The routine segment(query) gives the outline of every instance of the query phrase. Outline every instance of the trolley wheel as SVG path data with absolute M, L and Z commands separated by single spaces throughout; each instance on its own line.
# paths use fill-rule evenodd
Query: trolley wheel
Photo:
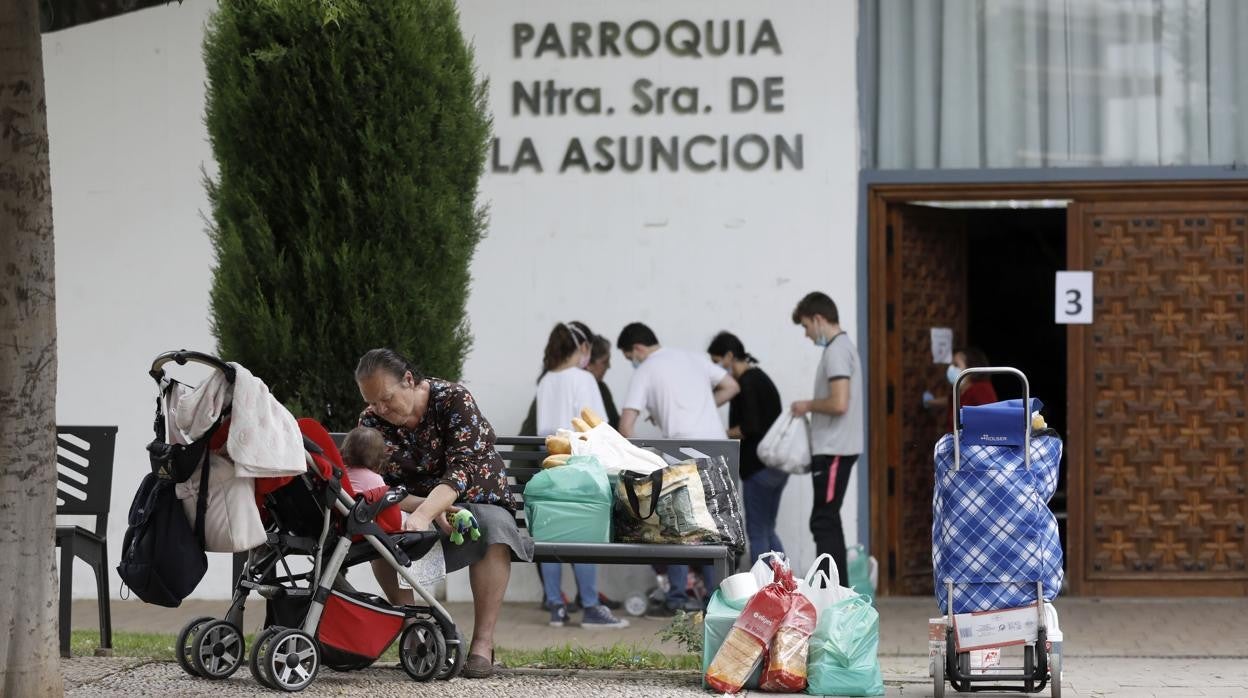
M 636 617 L 644 616 L 647 610 L 649 604 L 648 600 L 644 595 L 635 593 L 627 597 L 624 602 L 624 610 L 630 615 Z
M 442 669 L 447 657 L 447 648 L 441 631 L 435 623 L 429 620 L 421 619 L 410 625 L 404 630 L 400 638 L 399 653 L 400 665 L 413 680 L 425 682 L 431 680 Z
M 455 678 L 460 674 L 463 664 L 463 659 L 466 655 L 461 637 L 456 628 L 452 627 L 444 633 L 444 639 L 446 650 L 446 658 L 436 675 L 437 680 L 449 680 Z
M 268 649 L 272 639 L 285 628 L 278 626 L 271 626 L 261 631 L 254 639 L 249 654 L 249 669 L 254 679 L 263 686 L 272 690 L 278 690 L 277 686 L 273 683 L 271 677 L 265 672 L 265 663 L 260 659 L 267 655 Z
M 176 657 L 179 667 L 186 673 L 192 676 L 200 676 L 192 662 L 192 640 L 201 628 L 206 624 L 215 621 L 214 617 L 199 617 L 192 620 L 181 629 L 177 637 L 175 647 L 177 648 Z
M 282 629 L 270 638 L 266 647 L 262 647 L 257 659 L 261 666 L 261 670 L 270 680 L 272 686 L 277 689 L 292 692 L 303 690 L 311 683 L 319 671 L 320 665 L 319 647 L 313 638 L 300 629 Z
M 945 692 L 945 655 L 942 653 L 933 659 L 933 698 L 944 698 Z
M 1051 698 L 1060 698 L 1061 694 L 1062 662 L 1062 657 L 1060 653 L 1051 653 L 1049 657 L 1050 681 Z
M 216 680 L 226 679 L 241 667 L 246 656 L 245 642 L 242 634 L 237 627 L 227 621 L 221 620 L 203 624 L 191 640 L 191 662 L 200 677 Z

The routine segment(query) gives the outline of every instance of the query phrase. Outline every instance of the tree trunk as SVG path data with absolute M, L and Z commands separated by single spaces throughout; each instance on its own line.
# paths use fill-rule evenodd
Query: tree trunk
M 0 696 L 62 695 L 57 639 L 58 621 L 58 588 L 54 549 L 56 482 L 55 397 L 57 372 L 53 240 L 46 108 L 37 0 L 0 0 L 0 593 L 5 595 L 0 604 Z

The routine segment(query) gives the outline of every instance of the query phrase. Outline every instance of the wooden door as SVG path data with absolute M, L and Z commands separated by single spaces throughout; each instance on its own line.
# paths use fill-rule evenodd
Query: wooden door
M 922 397 L 925 390 L 950 392 L 945 376 L 946 364 L 934 364 L 931 351 L 931 328 L 939 327 L 953 328 L 955 346 L 965 341 L 966 313 L 966 220 L 960 211 L 908 205 L 891 205 L 888 210 L 888 224 L 885 230 L 885 392 L 882 406 L 886 437 L 873 442 L 875 449 L 871 462 L 886 464 L 883 487 L 875 487 L 876 526 L 883 525 L 883 536 L 877 528 L 875 552 L 883 567 L 881 585 L 887 593 L 912 595 L 932 593 L 931 532 L 931 506 L 934 477 L 932 453 L 936 440 L 947 431 L 947 411 L 924 409 Z
M 1248 206 L 1243 201 L 1078 202 L 1070 207 L 1070 268 L 1094 271 L 1094 324 L 1073 327 L 1070 335 L 1071 439 L 1080 451 L 1070 453 L 1070 564 L 1075 592 L 1086 594 L 1248 594 L 1246 518 L 1248 514 L 1248 460 L 1245 456 L 1247 388 L 1245 382 L 1248 277 L 1245 264 Z

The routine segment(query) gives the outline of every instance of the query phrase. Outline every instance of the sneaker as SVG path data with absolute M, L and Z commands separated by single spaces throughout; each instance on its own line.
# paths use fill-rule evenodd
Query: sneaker
M 568 615 L 566 607 L 562 605 L 559 605 L 551 610 L 549 625 L 552 627 L 563 627 L 567 621 Z
M 616 618 L 609 609 L 602 605 L 597 605 L 585 609 L 582 618 L 582 627 L 608 628 L 627 628 L 630 624 L 628 620 L 620 619 Z
M 675 608 L 664 603 L 660 604 L 651 604 L 644 615 L 648 618 L 668 619 L 673 618 L 679 609 Z

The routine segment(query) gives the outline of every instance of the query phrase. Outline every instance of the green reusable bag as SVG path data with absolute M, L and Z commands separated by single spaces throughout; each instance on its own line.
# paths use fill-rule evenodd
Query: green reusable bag
M 820 610 L 817 627 L 811 638 L 808 662 L 808 686 L 806 692 L 813 695 L 871 696 L 884 694 L 881 668 L 878 657 L 879 631 L 879 615 L 869 600 L 859 594 Z
M 710 664 L 736 621 L 748 600 L 744 599 L 739 602 L 732 602 L 724 598 L 717 588 L 711 597 L 704 615 L 704 640 L 702 664 L 702 672 L 703 686 L 706 687 L 705 675 Z M 758 689 L 764 666 L 760 663 L 747 680 L 744 689 Z
M 593 456 L 574 456 L 564 465 L 546 469 L 533 476 L 523 491 L 527 527 L 534 540 L 544 542 L 610 543 L 611 539 L 611 520 L 613 497 L 605 470 Z
M 848 551 L 848 573 L 849 583 L 853 590 L 873 602 L 874 596 L 874 589 L 871 579 L 870 571 L 871 561 L 864 545 L 859 544 L 851 547 Z

